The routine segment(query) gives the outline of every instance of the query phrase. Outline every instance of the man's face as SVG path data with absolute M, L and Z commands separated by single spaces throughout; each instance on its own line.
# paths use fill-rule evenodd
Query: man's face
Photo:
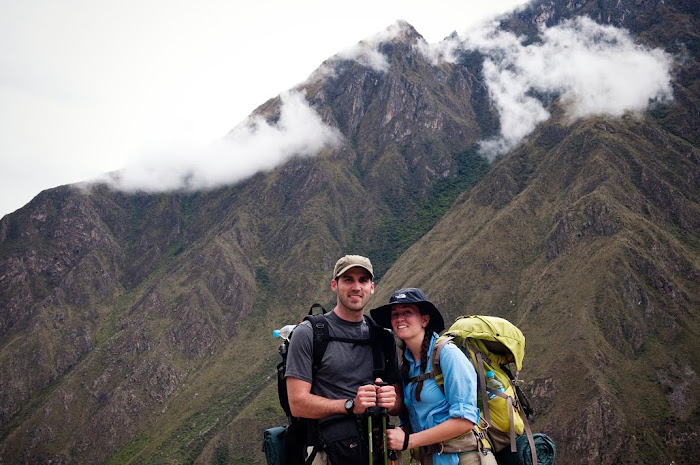
M 370 273 L 362 267 L 352 267 L 335 280 L 331 281 L 331 287 L 333 292 L 337 294 L 337 304 L 348 310 L 362 312 L 374 291 L 374 285 Z

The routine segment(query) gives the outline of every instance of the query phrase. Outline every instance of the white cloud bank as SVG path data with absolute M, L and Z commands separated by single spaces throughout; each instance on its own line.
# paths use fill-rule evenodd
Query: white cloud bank
M 183 189 L 188 190 L 209 189 L 237 182 L 258 172 L 270 170 L 295 156 L 311 156 L 326 148 L 337 146 L 342 136 L 333 128 L 324 124 L 319 115 L 308 106 L 304 95 L 298 92 L 286 92 L 281 95 L 281 109 L 279 121 L 273 126 L 260 117 L 249 118 L 239 125 L 225 138 L 203 147 L 176 148 L 161 151 L 159 155 L 149 154 L 148 158 L 131 164 L 122 170 L 97 180 L 120 190 L 154 192 Z
M 442 60 L 455 61 L 458 46 L 485 54 L 483 73 L 492 100 L 500 115 L 500 137 L 480 142 L 482 154 L 492 159 L 512 149 L 551 116 L 543 104 L 534 94 L 557 94 L 571 119 L 601 114 L 619 117 L 628 112 L 642 112 L 654 101 L 672 99 L 670 68 L 672 59 L 665 52 L 635 44 L 627 31 L 610 26 L 600 25 L 587 18 L 579 18 L 541 31 L 539 41 L 528 45 L 512 33 L 496 30 L 493 24 L 477 28 L 462 38 L 456 35 L 432 45 L 423 40 L 416 44 L 417 50 L 436 64 Z M 325 125 L 300 93 L 284 93 L 280 121 L 272 127 L 260 119 L 248 120 L 234 130 L 231 135 L 204 148 L 173 149 L 130 166 L 109 178 L 113 187 L 126 190 L 158 191 L 180 189 L 207 189 L 237 182 L 259 171 L 270 170 L 293 156 L 313 155 L 324 148 L 336 145 L 341 137 L 337 131 Z M 332 73 L 337 60 L 354 60 L 382 74 L 389 69 L 389 62 L 378 50 L 378 45 L 402 33 L 404 25 L 398 22 L 385 30 L 335 55 L 311 79 Z
M 514 35 L 482 29 L 453 40 L 438 41 L 454 31 L 474 30 L 482 19 L 509 11 L 526 0 L 459 0 L 366 2 L 349 8 L 340 4 L 333 8 L 318 0 L 298 4 L 286 2 L 240 4 L 222 0 L 205 0 L 196 4 L 148 0 L 116 3 L 67 0 L 59 3 L 43 0 L 2 3 L 0 12 L 0 216 L 21 206 L 42 189 L 93 178 L 107 171 L 120 169 L 119 185 L 129 189 L 160 190 L 235 182 L 285 159 L 286 153 L 308 154 L 334 139 L 301 106 L 296 106 L 320 137 L 298 138 L 293 134 L 305 134 L 300 121 L 283 120 L 271 127 L 260 121 L 244 123 L 237 138 L 214 142 L 205 148 L 194 148 L 221 136 L 264 100 L 300 82 L 325 58 L 402 17 L 429 40 L 417 46 L 435 63 L 451 59 L 455 46 L 481 50 L 489 57 L 486 76 L 492 97 L 502 117 L 502 137 L 483 145 L 492 155 L 509 150 L 550 115 L 539 101 L 531 97 L 533 92 L 557 92 L 565 99 L 573 116 L 643 110 L 651 99 L 670 98 L 669 57 L 662 52 L 634 45 L 627 33 L 583 20 L 542 31 L 541 43 L 525 46 Z M 339 54 L 383 72 L 389 68 L 385 57 L 376 51 L 376 43 L 384 38 L 381 33 Z
M 540 42 L 524 45 L 521 39 L 510 33 L 496 30 L 492 27 L 479 28 L 462 40 L 466 49 L 477 50 L 485 54 L 484 75 L 492 99 L 500 114 L 501 128 L 500 138 L 482 142 L 482 152 L 491 159 L 512 149 L 534 130 L 538 124 L 548 119 L 550 115 L 541 102 L 532 96 L 533 92 L 559 94 L 570 118 L 577 118 L 603 114 L 619 117 L 628 112 L 642 112 L 654 101 L 672 100 L 671 75 L 671 57 L 663 51 L 635 44 L 627 31 L 610 26 L 600 25 L 587 18 L 579 18 L 541 31 Z

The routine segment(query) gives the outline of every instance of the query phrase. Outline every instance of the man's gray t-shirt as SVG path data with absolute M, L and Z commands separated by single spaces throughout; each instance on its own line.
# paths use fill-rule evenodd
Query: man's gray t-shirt
M 304 321 L 295 328 L 288 351 L 286 369 L 286 376 L 297 378 L 312 384 L 310 393 L 331 399 L 341 399 L 354 398 L 360 386 L 374 383 L 372 344 L 357 344 L 334 341 L 329 342 L 323 357 L 321 366 L 312 380 L 312 366 L 313 330 L 309 321 Z M 354 339 L 366 339 L 370 337 L 370 329 L 365 319 L 360 322 L 349 322 L 342 319 L 333 312 L 328 312 L 325 317 L 331 337 Z M 395 353 L 393 355 L 394 366 L 388 368 L 387 379 L 382 379 L 390 384 L 398 383 Z

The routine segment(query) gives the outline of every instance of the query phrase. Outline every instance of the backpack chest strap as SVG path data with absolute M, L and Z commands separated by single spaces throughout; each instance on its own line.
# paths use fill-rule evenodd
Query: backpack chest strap
M 432 371 L 427 373 L 423 373 L 417 376 L 411 378 L 407 381 L 410 383 L 418 382 L 423 381 L 427 379 L 434 378 L 434 374 Z
M 377 325 L 371 318 L 365 317 L 370 333 L 370 337 L 359 339 L 331 336 L 328 325 L 326 321 L 325 314 L 309 314 L 304 319 L 310 321 L 313 331 L 312 368 L 312 377 L 319 370 L 322 364 L 322 360 L 329 342 L 337 342 L 363 346 L 370 345 L 372 350 L 373 368 L 373 378 L 384 378 L 387 367 L 387 355 L 380 339 L 383 335 L 393 347 L 394 341 L 393 336 L 387 336 L 388 332 L 384 333 L 382 328 Z
M 444 391 L 444 382 L 440 362 L 440 355 L 446 344 L 452 342 L 454 338 L 450 336 L 442 337 L 437 340 L 433 347 L 433 351 L 431 357 L 431 369 L 428 373 L 424 373 L 409 379 L 409 382 L 416 382 L 423 381 L 427 379 L 434 378 L 440 389 Z

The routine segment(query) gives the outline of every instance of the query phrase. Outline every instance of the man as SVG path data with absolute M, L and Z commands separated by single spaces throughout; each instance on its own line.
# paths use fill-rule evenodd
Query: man
M 367 437 L 358 416 L 363 414 L 371 407 L 387 408 L 389 414 L 396 415 L 401 411 L 402 400 L 394 337 L 364 315 L 364 309 L 374 291 L 373 270 L 370 259 L 357 255 L 346 255 L 336 262 L 330 288 L 336 295 L 336 307 L 324 317 L 330 338 L 320 366 L 313 372 L 314 331 L 310 322 L 305 321 L 296 328 L 289 347 L 286 370 L 287 391 L 291 411 L 294 416 L 318 421 L 311 422 L 311 434 L 307 441 L 307 454 L 314 455 L 313 465 L 326 464 L 331 459 L 333 465 L 367 463 L 366 447 Z M 384 359 L 383 376 L 376 377 L 377 364 L 374 355 L 380 346 Z

